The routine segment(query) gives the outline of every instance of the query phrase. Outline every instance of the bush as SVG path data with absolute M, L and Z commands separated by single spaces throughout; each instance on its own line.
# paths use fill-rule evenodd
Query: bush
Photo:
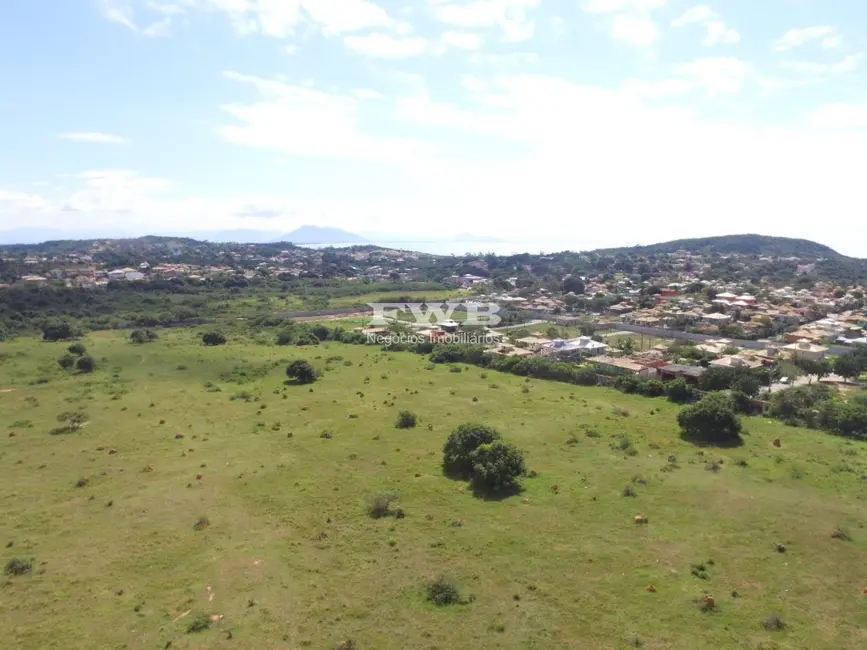
M 414 428 L 417 424 L 417 416 L 412 412 L 404 410 L 399 412 L 395 426 L 400 429 Z
M 395 514 L 391 509 L 391 504 L 399 499 L 399 495 L 389 492 L 384 493 L 379 493 L 370 498 L 368 505 L 368 513 L 371 518 L 378 519 Z
M 451 580 L 443 576 L 441 576 L 436 579 L 427 585 L 427 599 L 438 606 L 444 606 L 459 603 L 460 599 L 459 591 L 455 583 Z
M 155 332 L 149 329 L 142 330 L 136 329 L 131 332 L 130 337 L 130 341 L 135 344 L 145 344 L 157 340 L 158 336 Z
M 662 381 L 656 379 L 652 379 L 640 383 L 638 387 L 638 392 L 643 395 L 649 397 L 660 397 L 666 393 L 666 388 Z
M 74 356 L 68 354 L 58 358 L 57 362 L 63 370 L 69 370 L 75 366 L 76 360 Z
M 286 369 L 286 373 L 289 378 L 299 384 L 307 384 L 312 383 L 317 379 L 316 371 L 308 361 L 304 360 L 295 360 L 288 365 Z
M 516 491 L 519 487 L 518 479 L 527 473 L 524 459 L 520 451 L 514 446 L 501 440 L 496 440 L 490 443 L 485 443 L 479 446 L 470 453 L 469 459 L 472 464 L 472 480 L 475 489 L 482 492 L 501 493 Z
M 84 355 L 86 351 L 86 347 L 81 342 L 77 342 L 70 345 L 67 349 L 70 354 L 78 355 L 79 356 Z
M 186 629 L 187 633 L 197 633 L 209 629 L 211 625 L 210 616 L 203 612 L 198 612 L 192 616 L 187 625 Z
M 597 374 L 592 368 L 581 368 L 576 370 L 573 376 L 573 383 L 583 386 L 595 386 L 598 382 Z
M 738 413 L 748 414 L 753 411 L 753 403 L 751 397 L 747 394 L 738 390 L 731 390 L 731 397 L 734 408 Z
M 61 423 L 70 431 L 76 431 L 87 421 L 88 417 L 86 413 L 82 412 L 63 412 L 57 416 L 57 421 Z
M 52 342 L 57 341 L 73 339 L 81 335 L 80 330 L 69 323 L 63 322 L 49 325 L 43 328 L 43 340 Z
M 204 345 L 211 346 L 217 346 L 225 344 L 227 340 L 224 334 L 220 332 L 216 331 L 207 332 L 202 335 L 202 341 Z
M 482 444 L 488 444 L 500 439 L 500 434 L 495 430 L 484 425 L 472 424 L 463 424 L 456 428 L 449 436 L 443 448 L 443 464 L 445 472 L 449 475 L 468 479 L 473 473 L 473 464 L 470 458 L 471 453 Z
M 668 383 L 665 387 L 665 392 L 668 400 L 672 402 L 681 404 L 690 402 L 695 399 L 695 391 L 687 384 L 683 378 L 679 378 Z
M 677 420 L 685 438 L 695 441 L 719 444 L 724 443 L 739 442 L 742 425 L 735 411 L 733 401 L 728 395 L 718 392 L 711 392 L 706 395 L 697 403 L 683 408 L 677 416 Z
M 32 561 L 17 557 L 9 560 L 5 567 L 5 574 L 11 576 L 19 576 L 32 572 Z
M 625 375 L 617 378 L 615 382 L 614 387 L 618 390 L 625 393 L 635 393 L 639 387 L 639 383 L 638 379 L 630 375 Z
M 79 357 L 75 365 L 76 370 L 83 373 L 90 373 L 95 370 L 96 364 L 93 358 L 87 354 L 83 356 Z

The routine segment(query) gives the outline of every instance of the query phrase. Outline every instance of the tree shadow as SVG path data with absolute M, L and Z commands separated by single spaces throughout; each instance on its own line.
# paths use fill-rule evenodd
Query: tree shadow
M 501 501 L 521 494 L 524 490 L 523 486 L 517 483 L 508 487 L 496 489 L 492 489 L 487 486 L 472 483 L 471 485 L 473 496 L 481 500 L 491 502 Z
M 746 444 L 741 435 L 731 438 L 719 440 L 710 440 L 698 434 L 693 433 L 683 432 L 680 437 L 683 440 L 699 447 L 710 447 L 724 449 L 731 449 L 738 448 Z

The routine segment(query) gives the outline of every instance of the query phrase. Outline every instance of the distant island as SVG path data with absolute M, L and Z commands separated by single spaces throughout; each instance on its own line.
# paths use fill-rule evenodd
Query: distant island
M 280 237 L 278 241 L 283 241 L 290 242 L 297 245 L 324 245 L 347 244 L 359 244 L 370 243 L 368 240 L 354 233 L 344 230 L 336 228 L 306 225 L 298 228 Z

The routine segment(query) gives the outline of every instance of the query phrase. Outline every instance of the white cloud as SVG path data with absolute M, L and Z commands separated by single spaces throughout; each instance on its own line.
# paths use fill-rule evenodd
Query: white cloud
M 678 28 L 693 25 L 703 26 L 706 30 L 706 35 L 702 43 L 707 46 L 713 46 L 721 44 L 732 44 L 740 42 L 740 35 L 736 30 L 728 27 L 717 12 L 705 5 L 698 5 L 688 9 L 678 18 L 671 22 L 673 27 Z
M 134 31 L 139 30 L 134 22 L 134 12 L 130 0 L 99 0 L 99 7 L 103 16 L 107 20 L 124 26 Z
M 649 46 L 654 44 L 659 40 L 660 34 L 658 27 L 652 17 L 654 11 L 667 6 L 666 0 L 591 0 L 581 6 L 586 13 L 606 15 L 610 16 L 610 33 L 614 39 L 630 43 L 637 46 Z
M 824 75 L 851 72 L 857 69 L 864 56 L 862 53 L 848 55 L 843 59 L 834 63 L 824 63 L 809 61 L 784 61 L 780 65 L 786 69 L 801 73 L 818 74 Z
M 787 51 L 807 44 L 811 42 L 832 37 L 835 33 L 835 29 L 830 26 L 813 26 L 808 28 L 792 29 L 789 30 L 772 44 L 772 50 L 780 52 Z M 830 40 L 829 45 L 833 44 L 836 41 Z
M 355 35 L 344 37 L 344 43 L 347 48 L 361 55 L 373 58 L 392 59 L 399 59 L 416 57 L 425 53 L 428 45 L 426 39 L 419 37 L 392 36 L 384 33 L 374 33 L 362 36 Z
M 741 90 L 750 71 L 749 66 L 742 60 L 731 57 L 707 57 L 677 66 L 676 73 L 688 78 L 710 96 L 728 93 L 735 93 Z
M 442 34 L 441 40 L 444 45 L 458 49 L 471 50 L 478 50 L 484 45 L 484 40 L 480 34 L 474 32 L 458 31 L 448 31 Z
M 139 176 L 136 172 L 127 170 L 104 170 L 100 171 L 90 171 L 65 175 L 83 181 L 84 187 L 71 195 L 62 205 L 62 210 L 81 212 L 108 212 L 123 213 L 132 211 L 151 201 L 153 197 L 169 188 L 170 182 L 165 179 Z
M 79 142 L 107 144 L 127 144 L 128 140 L 121 136 L 98 132 L 68 132 L 59 134 L 57 137 L 61 139 Z
M 618 14 L 613 17 L 611 27 L 611 34 L 615 39 L 631 43 L 635 45 L 642 46 L 652 45 L 659 40 L 659 31 L 655 24 L 651 19 L 641 16 L 625 14 Z
M 505 42 L 521 42 L 531 39 L 535 33 L 535 20 L 530 17 L 530 12 L 540 5 L 541 0 L 471 0 L 461 2 L 457 0 L 429 0 L 430 8 L 435 18 L 442 23 L 459 28 L 480 28 L 501 27 Z
M 581 6 L 585 12 L 601 14 L 629 11 L 645 11 L 663 8 L 667 6 L 667 0 L 589 0 Z
M 220 126 L 217 133 L 226 141 L 253 148 L 272 149 L 298 156 L 349 158 L 392 161 L 406 160 L 427 149 L 423 145 L 402 139 L 371 135 L 362 129 L 358 96 L 329 93 L 307 87 L 294 86 L 284 82 L 244 75 L 234 72 L 224 72 L 227 79 L 254 87 L 261 97 L 252 103 L 224 105 L 223 110 L 236 119 L 237 123 Z
M 10 190 L 5 190 L 0 187 L 0 214 L 4 211 L 16 212 L 44 210 L 50 206 L 49 202 L 39 195 Z
M 859 104 L 836 103 L 822 106 L 808 117 L 808 123 L 820 127 L 839 129 L 867 128 L 867 104 Z

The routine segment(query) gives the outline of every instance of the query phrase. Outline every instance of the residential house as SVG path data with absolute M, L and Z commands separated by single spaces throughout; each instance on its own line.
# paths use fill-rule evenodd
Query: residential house
M 732 319 L 730 315 L 721 313 L 707 313 L 702 315 L 702 320 L 706 323 L 717 325 L 727 324 L 731 322 Z
M 601 373 L 606 374 L 629 374 L 647 377 L 652 377 L 656 376 L 656 369 L 650 366 L 646 366 L 631 360 L 603 355 L 600 355 L 593 358 L 594 367 Z
M 575 339 L 568 340 L 560 339 L 556 339 L 547 344 L 543 345 L 540 349 L 540 353 L 547 356 L 566 357 L 585 355 L 594 356 L 602 354 L 610 347 L 606 344 L 595 341 L 589 337 L 582 336 Z
M 699 378 L 704 374 L 705 368 L 698 366 L 694 366 L 678 364 L 668 364 L 657 369 L 658 374 L 663 381 L 667 381 L 682 378 L 688 383 L 694 384 L 698 382 Z
M 734 368 L 756 369 L 763 366 L 763 362 L 754 356 L 737 354 L 733 355 L 725 356 L 710 362 L 711 366 L 719 367 Z
M 517 346 L 521 348 L 530 350 L 532 352 L 538 352 L 541 348 L 543 346 L 551 343 L 551 339 L 537 336 L 528 336 L 517 339 L 514 342 Z
M 828 350 L 826 347 L 812 343 L 808 340 L 803 340 L 784 346 L 782 349 L 789 353 L 795 359 L 810 360 L 815 361 L 823 359 Z

